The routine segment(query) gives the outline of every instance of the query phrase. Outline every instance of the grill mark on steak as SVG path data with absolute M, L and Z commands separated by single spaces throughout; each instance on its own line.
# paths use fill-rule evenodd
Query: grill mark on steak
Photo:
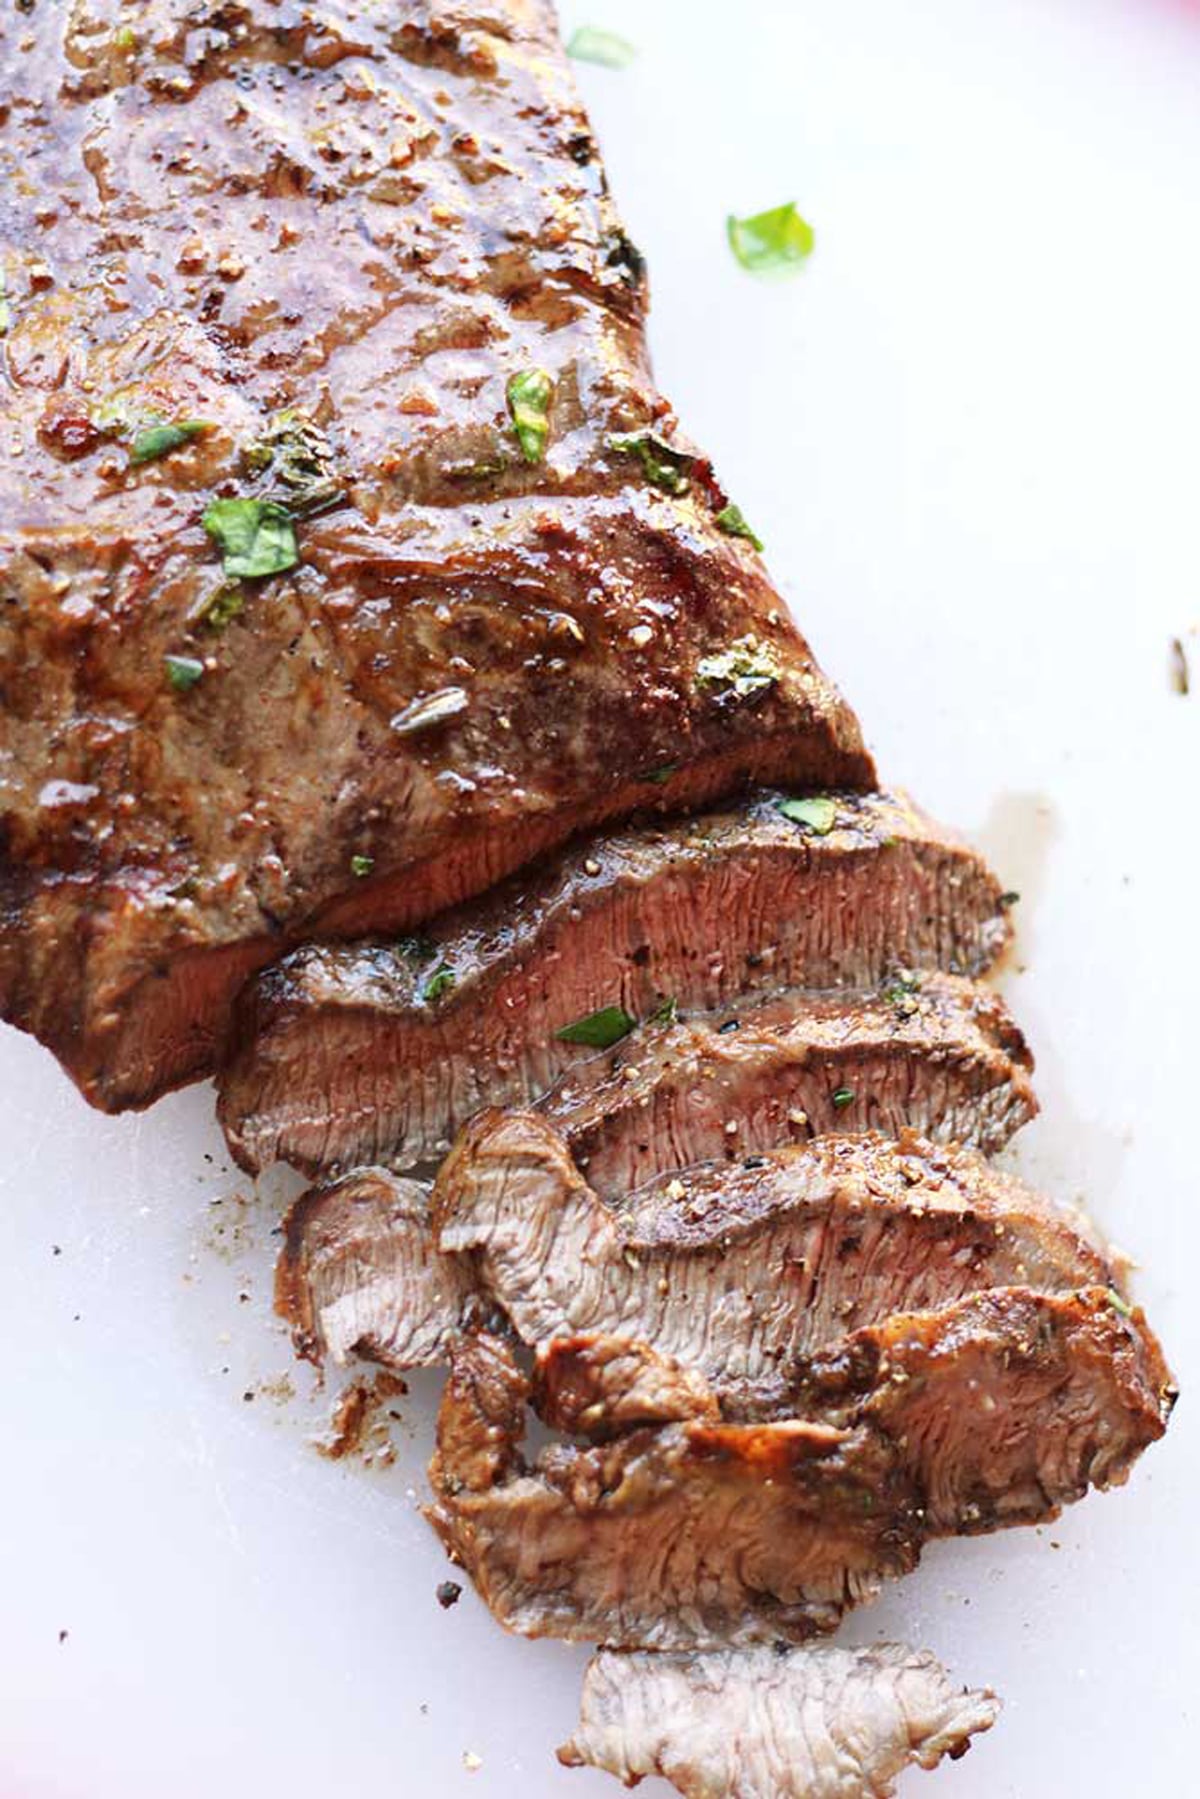
M 975 1735 L 992 1728 L 1000 1708 L 992 1692 L 958 1687 L 934 1657 L 892 1643 L 850 1648 L 824 1645 L 781 1651 L 766 1648 L 702 1653 L 599 1651 L 588 1664 L 583 1686 L 580 1721 L 572 1739 L 557 1752 L 564 1765 L 602 1768 L 630 1786 L 659 1774 L 690 1799 L 889 1799 L 897 1777 L 909 1764 L 931 1769 L 944 1758 L 961 1758 Z
M 236 1048 L 221 1080 L 220 1114 L 233 1155 L 251 1171 L 281 1157 L 310 1172 L 362 1160 L 408 1165 L 445 1150 L 457 1127 L 484 1104 L 521 1101 L 540 1093 L 584 1051 L 556 1037 L 559 1030 L 608 1005 L 645 1019 L 669 1001 L 686 1010 L 718 1008 L 788 986 L 870 990 L 898 966 L 977 974 L 989 966 L 1009 937 L 1001 890 L 983 861 L 900 796 L 838 796 L 836 826 L 821 837 L 787 819 L 770 793 L 699 819 L 594 837 L 430 925 L 424 941 L 307 947 L 291 954 L 253 983 L 240 1005 Z M 454 975 L 433 1003 L 428 987 L 446 969 Z M 1006 1025 L 1012 1056 L 1019 1040 Z
M 495 1343 L 462 1340 L 452 1349 L 457 1375 L 440 1413 L 430 1519 L 499 1619 L 514 1630 L 656 1649 L 803 1638 L 835 1627 L 845 1610 L 874 1596 L 884 1578 L 911 1570 L 927 1540 L 1049 1519 L 1088 1489 L 1122 1483 L 1142 1448 L 1162 1435 L 1176 1393 L 1145 1319 L 1100 1287 L 1057 1296 L 1008 1287 L 855 1333 L 795 1368 L 782 1415 L 746 1423 L 697 1416 L 703 1392 L 692 1383 L 682 1422 L 633 1430 L 605 1444 L 551 1446 L 529 1467 L 520 1458 L 519 1401 L 530 1393 L 509 1353 L 504 1410 L 479 1404 L 474 1366 L 481 1355 L 490 1371 L 505 1352 Z M 582 1338 L 542 1347 L 537 1388 L 554 1420 L 587 1422 L 591 1395 L 619 1408 L 621 1379 L 630 1381 L 633 1419 L 644 1409 L 648 1371 L 663 1364 L 629 1346 Z
M 905 1572 L 915 1561 L 916 1522 L 912 1499 L 881 1439 L 801 1422 L 715 1428 L 688 1423 L 632 1432 L 605 1446 L 551 1445 L 528 1468 L 520 1462 L 515 1412 L 526 1383 L 502 1345 L 469 1337 L 456 1345 L 429 1476 L 435 1497 L 427 1516 L 501 1622 L 517 1632 L 662 1648 L 804 1637 L 833 1628 L 847 1607 L 874 1593 L 885 1574 Z
M 196 9 L 177 0 L 140 5 L 132 44 L 93 0 L 0 13 L 0 87 L 13 97 L 0 143 L 7 253 L 6 456 L 0 469 L 1 658 L 0 1013 L 46 1042 L 95 1105 L 134 1106 L 211 1069 L 222 1053 L 232 997 L 249 973 L 305 938 L 401 930 L 481 890 L 575 832 L 639 810 L 701 807 L 751 781 L 866 788 L 875 777 L 854 718 L 820 672 L 751 548 L 714 524 L 723 495 L 702 458 L 680 497 L 647 486 L 636 458 L 611 451 L 612 436 L 651 428 L 690 449 L 647 372 L 641 280 L 629 261 L 547 0 L 440 1 L 394 14 L 331 3 L 316 21 L 289 0 Z M 300 409 L 326 436 L 342 499 L 338 511 L 300 521 L 298 566 L 242 587 L 243 609 L 216 632 L 198 620 L 223 578 L 201 516 L 212 498 L 263 497 L 266 479 L 246 454 L 280 415 Z M 534 367 L 553 379 L 548 453 L 535 467 L 520 455 L 507 409 L 507 382 Z M 139 468 L 127 457 L 131 434 L 154 419 L 211 421 L 192 443 Z M 751 692 L 706 680 L 705 665 L 749 639 L 768 674 Z M 163 658 L 183 653 L 204 661 L 204 676 L 185 694 L 170 688 Z M 414 734 L 412 716 L 452 687 L 464 703 Z
M 721 1399 L 751 1413 L 756 1399 L 774 1407 L 793 1359 L 891 1314 L 939 1307 L 986 1288 L 1022 1285 L 1056 1292 L 1115 1279 L 1104 1251 L 1080 1215 L 1058 1209 L 968 1151 L 940 1150 L 909 1135 L 900 1144 L 876 1137 L 827 1138 L 755 1159 L 757 1166 L 693 1170 L 643 1191 L 618 1210 L 607 1206 L 584 1181 L 562 1136 L 537 1113 L 484 1114 L 469 1127 L 437 1177 L 432 1217 L 441 1250 L 470 1261 L 479 1281 L 527 1344 L 592 1332 L 634 1339 L 703 1372 Z M 408 1298 L 398 1287 L 391 1308 L 401 1310 Z

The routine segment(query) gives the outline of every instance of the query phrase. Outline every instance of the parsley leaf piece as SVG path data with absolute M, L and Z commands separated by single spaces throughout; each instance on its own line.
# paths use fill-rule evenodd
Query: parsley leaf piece
M 130 462 L 136 466 L 158 459 L 185 445 L 211 428 L 210 420 L 182 420 L 177 422 L 153 424 L 138 432 L 131 443 L 129 451 Z
M 749 524 L 741 510 L 736 504 L 730 503 L 715 515 L 715 522 L 720 530 L 729 535 L 747 539 L 757 551 L 762 552 L 764 548 L 763 543 Z
M 831 1099 L 833 1106 L 838 1110 L 842 1110 L 848 1107 L 854 1102 L 855 1094 L 853 1090 L 844 1086 L 832 1092 Z
M 648 431 L 611 436 L 606 447 L 617 453 L 635 456 L 640 462 L 647 480 L 669 494 L 678 497 L 687 493 L 689 486 L 688 475 L 696 460 L 693 456 L 676 448 L 654 433 Z
M 620 1006 L 609 1005 L 579 1019 L 555 1032 L 557 1040 L 601 1049 L 608 1048 L 629 1034 L 635 1027 L 637 1021 Z
M 1134 1309 L 1124 1297 L 1113 1288 L 1106 1288 L 1105 1297 L 1110 1306 L 1122 1317 L 1130 1320 L 1134 1314 Z
M 283 500 L 292 517 L 308 517 L 337 505 L 345 496 L 337 473 L 333 448 L 324 432 L 301 409 L 286 409 L 273 416 L 257 439 L 244 446 L 240 454 L 244 469 L 261 477 L 267 494 Z
M 806 260 L 814 246 L 814 232 L 797 210 L 794 203 L 789 203 L 743 219 L 730 215 L 727 220 L 728 239 L 733 253 L 743 268 L 755 274 L 794 270 Z
M 676 1023 L 678 1012 L 678 999 L 673 996 L 666 1000 L 653 1012 L 648 1017 L 646 1022 L 652 1025 L 657 1024 L 670 1025 Z
M 526 463 L 535 464 L 542 462 L 549 433 L 549 405 L 553 390 L 552 378 L 541 368 L 532 368 L 515 373 L 508 382 L 507 398 L 514 431 Z
M 617 34 L 584 25 L 575 31 L 567 46 L 567 54 L 575 59 L 589 62 L 611 69 L 619 70 L 628 67 L 637 55 L 636 47 Z
M 813 834 L 820 836 L 828 835 L 835 826 L 837 815 L 837 806 L 835 801 L 825 796 L 807 798 L 787 798 L 777 802 L 777 809 L 791 822 L 804 826 Z
M 0 337 L 6 336 L 11 328 L 12 320 L 11 306 L 7 294 L 7 281 L 5 268 L 0 264 Z
M 186 692 L 198 683 L 204 672 L 204 664 L 195 658 L 176 655 L 165 655 L 164 661 L 168 683 L 176 692 Z
M 764 692 L 778 680 L 781 670 L 778 655 L 771 645 L 761 643 L 751 634 L 736 641 L 726 650 L 701 658 L 696 667 L 696 680 L 700 685 L 715 687 L 739 700 Z
M 374 858 L 368 855 L 360 854 L 353 854 L 350 860 L 351 871 L 355 877 L 362 878 L 370 874 L 374 867 Z
M 230 578 L 261 578 L 290 569 L 299 562 L 294 526 L 289 510 L 275 502 L 253 499 L 219 499 L 211 503 L 203 514 L 203 526 L 222 548 L 224 574 Z
M 441 962 L 425 984 L 421 997 L 428 1004 L 434 1003 L 455 986 L 457 978 L 454 969 L 447 963 Z

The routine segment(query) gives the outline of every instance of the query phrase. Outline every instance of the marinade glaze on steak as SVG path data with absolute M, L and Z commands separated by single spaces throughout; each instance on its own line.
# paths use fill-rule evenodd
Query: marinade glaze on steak
M 726 499 L 653 387 L 646 359 L 641 261 L 621 230 L 546 0 L 404 0 L 391 7 L 284 0 L 66 1 L 0 13 L 0 236 L 6 241 L 0 502 L 0 1012 L 49 1045 L 95 1105 L 141 1105 L 216 1064 L 232 995 L 250 972 L 299 939 L 404 929 L 482 889 L 580 828 L 642 809 L 700 806 L 748 781 L 868 788 L 874 776 L 854 719 L 817 667 L 747 541 L 717 526 Z M 229 582 L 202 517 L 214 499 L 282 504 L 295 522 L 296 564 L 275 543 L 272 574 Z M 527 463 L 509 417 L 508 382 L 538 369 L 551 379 L 544 459 Z M 164 449 L 161 426 L 188 427 L 188 440 Z M 628 444 L 650 431 L 678 452 Z
M 1007 941 L 1009 929 L 1001 887 L 982 859 L 900 795 L 837 795 L 830 827 L 820 834 L 786 816 L 784 795 L 767 792 L 731 808 L 671 823 L 598 834 L 433 922 L 420 939 L 302 947 L 254 981 L 239 1005 L 237 1049 L 221 1080 L 220 1113 L 233 1154 L 252 1171 L 279 1157 L 310 1171 L 379 1160 L 406 1166 L 447 1149 L 458 1127 L 483 1105 L 526 1101 L 588 1051 L 558 1035 L 598 1010 L 618 1006 L 632 1019 L 647 1019 L 662 1008 L 715 1008 L 785 987 L 871 989 L 899 970 L 943 969 L 973 975 L 987 970 Z

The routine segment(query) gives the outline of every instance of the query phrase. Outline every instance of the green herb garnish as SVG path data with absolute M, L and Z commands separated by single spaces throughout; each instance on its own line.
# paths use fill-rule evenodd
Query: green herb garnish
M 743 538 L 749 541 L 756 550 L 760 552 L 764 549 L 764 545 L 746 519 L 737 504 L 730 503 L 715 515 L 715 522 L 722 531 L 729 535 Z
M 243 447 L 241 455 L 245 470 L 261 477 L 269 495 L 275 493 L 292 517 L 309 517 L 340 502 L 344 495 L 336 472 L 334 451 L 327 437 L 304 411 L 290 408 L 274 415 L 259 437 Z
M 274 501 L 253 499 L 221 499 L 212 502 L 203 514 L 203 526 L 222 548 L 224 574 L 230 578 L 260 578 L 285 571 L 296 565 L 299 559 L 292 517 L 286 508 Z
M 7 282 L 5 268 L 0 264 L 0 337 L 6 335 L 11 327 L 12 320 L 11 307 L 7 294 Z
M 374 857 L 362 854 L 356 854 L 351 857 L 350 864 L 353 875 L 360 878 L 365 877 L 372 872 L 374 865 Z
M 652 432 L 615 435 L 608 439 L 608 448 L 617 453 L 635 456 L 641 463 L 646 478 L 657 487 L 676 497 L 686 494 L 689 486 L 688 476 L 696 461 L 693 456 L 674 447 Z
M 549 406 L 553 390 L 552 378 L 541 368 L 532 368 L 513 375 L 508 382 L 507 398 L 514 431 L 526 462 L 535 465 L 542 461 L 549 432 Z
M 650 1025 L 659 1024 L 670 1025 L 676 1023 L 678 1012 L 678 999 L 673 996 L 664 1001 L 645 1021 Z
M 211 422 L 203 420 L 183 420 L 178 422 L 156 424 L 139 431 L 130 445 L 129 453 L 131 464 L 138 465 L 160 458 L 183 446 L 211 428 Z
M 815 835 L 822 836 L 829 834 L 836 824 L 837 812 L 836 802 L 825 796 L 807 798 L 790 798 L 777 801 L 777 809 L 790 821 L 804 826 Z
M 1020 893 L 1015 891 L 1009 891 L 1002 894 L 997 903 L 1002 910 L 1007 910 L 1019 902 L 1021 897 Z
M 221 632 L 243 610 L 245 603 L 245 591 L 237 580 L 222 582 L 200 605 L 193 614 L 194 618 L 215 632 Z
M 637 54 L 635 47 L 625 39 L 611 32 L 585 26 L 576 29 L 567 46 L 567 54 L 577 60 L 582 60 L 612 69 L 622 69 L 629 66 Z
M 424 1002 L 432 1004 L 455 986 L 457 978 L 454 969 L 448 964 L 442 961 L 426 983 L 422 992 Z
M 166 655 L 164 660 L 168 682 L 175 691 L 186 692 L 198 683 L 204 672 L 204 664 L 195 658 L 176 655 Z
M 1114 1289 L 1108 1287 L 1105 1291 L 1105 1297 L 1112 1308 L 1121 1316 L 1126 1319 L 1131 1319 L 1134 1314 L 1134 1308 Z
M 662 785 L 667 783 L 677 771 L 678 764 L 664 764 L 650 770 L 638 778 L 646 782 L 657 785 Z
M 809 256 L 814 246 L 814 231 L 801 216 L 792 202 L 743 219 L 729 215 L 727 229 L 730 246 L 742 267 L 753 273 L 765 273 L 795 269 Z
M 127 53 L 133 51 L 136 47 L 136 35 L 132 26 L 126 24 L 117 28 L 113 35 L 113 43 L 116 48 Z
M 725 650 L 703 658 L 696 665 L 696 680 L 702 685 L 713 686 L 740 699 L 760 693 L 771 687 L 779 678 L 781 667 L 777 653 L 769 644 L 760 643 L 756 637 L 747 634 Z
M 843 1086 L 833 1092 L 831 1096 L 831 1100 L 834 1107 L 839 1110 L 845 1109 L 854 1102 L 855 1095 L 853 1090 Z
M 630 1033 L 638 1022 L 619 1006 L 610 1005 L 581 1018 L 557 1031 L 555 1035 L 558 1040 L 600 1049 L 610 1047 Z

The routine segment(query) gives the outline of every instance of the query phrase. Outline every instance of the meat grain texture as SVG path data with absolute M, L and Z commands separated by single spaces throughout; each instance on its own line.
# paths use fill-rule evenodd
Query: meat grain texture
M 645 354 L 643 265 L 617 218 L 547 0 L 412 0 L 390 8 L 280 0 L 151 0 L 131 11 L 112 0 L 72 0 L 0 13 L 0 234 L 7 248 L 1 385 L 6 449 L 0 476 L 0 1013 L 47 1042 L 93 1103 L 116 1110 L 211 1070 L 221 1055 L 231 998 L 248 974 L 300 937 L 405 928 L 475 892 L 591 821 L 708 801 L 750 778 L 866 788 L 874 777 L 855 720 L 820 673 L 747 540 L 719 528 L 726 498 L 653 386 Z M 537 371 L 549 379 L 544 449 L 515 434 L 508 385 Z M 203 523 L 213 502 L 237 502 L 251 541 L 237 546 Z M 666 493 L 635 447 L 648 433 L 673 445 Z
M 944 1758 L 959 1759 L 973 1736 L 991 1728 L 1000 1709 L 992 1693 L 957 1688 L 934 1658 L 888 1643 L 866 1648 L 761 1649 L 700 1654 L 598 1652 L 585 1675 L 579 1728 L 558 1755 L 566 1765 L 603 1768 L 630 1786 L 655 1773 L 670 1781 L 686 1799 L 890 1799 L 898 1776 L 909 1764 L 931 1769 Z

